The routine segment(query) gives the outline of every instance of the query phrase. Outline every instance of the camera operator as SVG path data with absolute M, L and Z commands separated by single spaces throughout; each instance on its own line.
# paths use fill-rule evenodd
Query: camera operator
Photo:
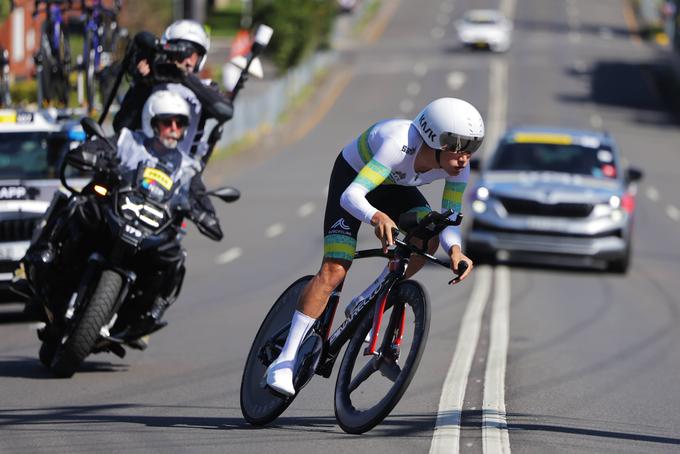
M 160 90 L 166 90 L 179 94 L 190 105 L 190 118 L 184 138 L 177 148 L 206 165 L 216 141 L 221 137 L 221 126 L 233 116 L 233 107 L 231 99 L 220 93 L 215 83 L 200 81 L 198 74 L 205 64 L 210 44 L 209 37 L 201 23 L 191 20 L 177 20 L 165 30 L 159 45 L 153 35 L 147 32 L 141 32 L 135 38 L 136 51 L 133 81 L 121 104 L 120 109 L 113 121 L 114 129 L 117 133 L 124 127 L 131 130 L 141 129 L 142 111 L 144 104 L 151 94 Z M 196 209 L 218 222 L 212 202 L 206 196 L 199 199 Z M 196 180 L 195 192 L 204 192 L 202 180 Z M 213 118 L 213 127 L 210 132 L 206 131 L 206 123 Z

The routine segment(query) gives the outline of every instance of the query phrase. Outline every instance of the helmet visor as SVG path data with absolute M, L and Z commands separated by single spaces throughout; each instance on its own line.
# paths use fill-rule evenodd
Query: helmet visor
M 479 149 L 483 141 L 483 137 L 469 136 L 448 132 L 444 132 L 440 136 L 441 149 L 444 151 L 461 152 L 466 152 L 473 153 Z

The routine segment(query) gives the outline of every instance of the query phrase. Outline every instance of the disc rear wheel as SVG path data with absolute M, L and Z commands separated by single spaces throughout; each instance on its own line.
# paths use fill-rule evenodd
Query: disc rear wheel
M 299 279 L 284 291 L 274 304 L 262 323 L 253 342 L 245 364 L 240 391 L 240 403 L 243 416 L 250 423 L 256 425 L 264 425 L 276 419 L 292 402 L 295 396 L 287 397 L 275 394 L 266 385 L 266 370 L 270 363 L 278 357 L 287 337 L 290 322 L 302 292 L 313 276 L 306 276 Z

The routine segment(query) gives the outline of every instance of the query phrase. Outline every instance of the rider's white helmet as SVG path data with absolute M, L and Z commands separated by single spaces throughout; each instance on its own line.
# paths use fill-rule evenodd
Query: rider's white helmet
M 188 125 L 190 117 L 190 107 L 186 100 L 180 95 L 174 92 L 166 90 L 160 90 L 153 93 L 147 100 L 143 108 L 142 117 L 142 121 L 143 131 L 146 136 L 151 138 L 155 136 L 155 129 L 152 121 L 156 118 L 179 116 L 183 118 L 184 126 Z
M 426 106 L 412 122 L 428 146 L 434 149 L 443 149 L 453 151 L 467 151 L 473 153 L 479 148 L 483 140 L 485 131 L 483 119 L 477 109 L 469 103 L 463 100 L 455 98 L 439 98 Z
M 187 19 L 182 19 L 174 22 L 168 26 L 161 38 L 161 43 L 181 41 L 186 41 L 191 43 L 196 47 L 199 54 L 199 60 L 194 72 L 202 70 L 206 60 L 207 54 L 210 49 L 210 39 L 203 25 L 196 21 Z

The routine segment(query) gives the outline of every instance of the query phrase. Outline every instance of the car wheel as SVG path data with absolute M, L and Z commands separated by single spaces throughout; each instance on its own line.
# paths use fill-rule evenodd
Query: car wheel
M 607 270 L 614 273 L 621 274 L 625 274 L 630 266 L 631 245 L 629 244 L 623 257 L 622 258 L 610 261 L 607 265 Z

